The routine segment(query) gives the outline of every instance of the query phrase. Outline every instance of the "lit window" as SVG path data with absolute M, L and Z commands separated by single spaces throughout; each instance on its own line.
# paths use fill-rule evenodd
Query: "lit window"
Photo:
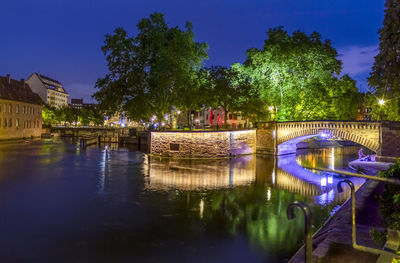
M 19 119 L 17 117 L 15 124 L 18 129 L 19 126 Z
M 16 114 L 19 114 L 19 105 L 16 105 Z
M 9 104 L 9 113 L 12 113 L 12 106 L 13 105 Z

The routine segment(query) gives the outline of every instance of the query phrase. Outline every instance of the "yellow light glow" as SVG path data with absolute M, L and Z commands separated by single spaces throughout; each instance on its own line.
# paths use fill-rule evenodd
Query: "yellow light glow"
M 378 103 L 382 106 L 383 106 L 385 102 L 384 99 L 379 99 Z

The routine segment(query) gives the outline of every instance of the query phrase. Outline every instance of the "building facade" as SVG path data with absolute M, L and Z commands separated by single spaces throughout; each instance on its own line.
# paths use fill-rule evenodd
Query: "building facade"
M 28 77 L 27 84 L 31 87 L 32 91 L 39 95 L 42 100 L 47 104 L 51 106 L 60 107 L 68 106 L 69 95 L 63 87 L 61 83 L 56 80 L 42 75 L 38 73 L 33 73 Z
M 206 128 L 224 127 L 232 129 L 241 128 L 251 128 L 251 123 L 239 112 L 230 112 L 226 113 L 223 107 L 219 107 L 215 109 L 211 108 L 204 108 L 198 112 L 196 111 L 189 112 L 185 111 L 179 114 L 177 123 L 179 127 L 188 127 L 190 118 L 193 118 L 192 122 L 195 127 L 200 128 Z
M 93 103 L 84 103 L 83 99 L 72 99 L 71 97 L 71 102 L 70 106 L 75 109 L 92 108 L 97 108 L 98 105 Z
M 42 107 L 43 103 L 40 97 L 32 91 L 23 79 L 19 81 L 11 79 L 10 74 L 5 77 L 0 76 L 0 140 L 37 137 L 41 136 L 42 122 Z

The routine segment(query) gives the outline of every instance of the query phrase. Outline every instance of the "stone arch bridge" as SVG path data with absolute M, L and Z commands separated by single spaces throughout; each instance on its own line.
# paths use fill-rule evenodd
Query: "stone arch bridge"
M 395 122 L 385 121 L 381 122 L 373 121 L 331 121 L 323 120 L 321 121 L 278 122 L 259 123 L 257 131 L 257 153 L 262 153 L 280 155 L 292 153 L 296 152 L 296 144 L 306 139 L 320 135 L 330 135 L 342 138 L 342 139 L 355 142 L 372 150 L 377 154 L 378 159 L 392 159 L 400 156 L 400 122 Z

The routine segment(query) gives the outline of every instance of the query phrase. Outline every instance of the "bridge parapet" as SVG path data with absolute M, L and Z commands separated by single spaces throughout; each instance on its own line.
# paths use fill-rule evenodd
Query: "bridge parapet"
M 278 155 L 295 152 L 297 142 L 324 133 L 328 133 L 334 136 L 347 140 L 355 142 L 368 148 L 376 152 L 378 156 L 400 157 L 400 122 L 355 121 L 330 121 L 324 120 L 322 121 L 277 122 L 260 123 L 257 133 L 257 148 L 258 152 Z

